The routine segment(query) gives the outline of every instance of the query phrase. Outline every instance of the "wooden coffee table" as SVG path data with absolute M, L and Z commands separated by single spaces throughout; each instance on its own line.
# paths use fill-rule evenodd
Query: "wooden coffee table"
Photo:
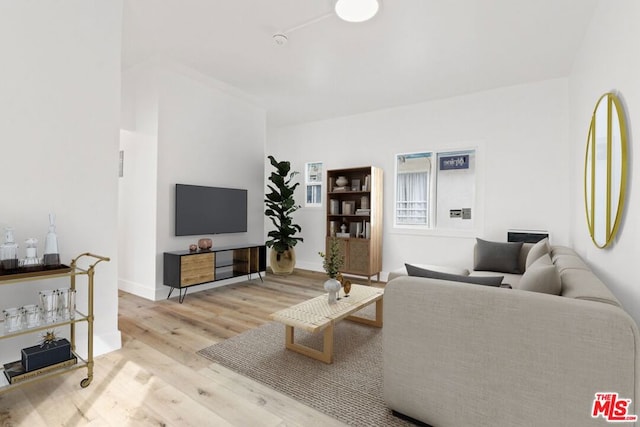
M 274 313 L 271 316 L 275 321 L 285 324 L 285 348 L 329 364 L 333 362 L 333 336 L 334 326 L 338 321 L 345 319 L 364 324 L 381 328 L 383 324 L 382 312 L 383 308 L 383 289 L 360 285 L 352 285 L 351 290 L 348 297 L 343 297 L 334 304 L 328 304 L 328 296 L 325 294 Z M 322 351 L 317 350 L 294 342 L 294 328 L 299 328 L 312 333 L 324 331 Z M 374 320 L 351 315 L 374 302 L 376 303 L 376 315 Z

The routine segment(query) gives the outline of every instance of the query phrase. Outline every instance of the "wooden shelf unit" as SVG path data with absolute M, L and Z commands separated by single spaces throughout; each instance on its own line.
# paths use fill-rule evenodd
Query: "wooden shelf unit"
M 369 285 L 372 276 L 376 276 L 379 282 L 382 268 L 383 190 L 383 171 L 377 167 L 368 166 L 355 168 L 327 170 L 326 237 L 326 250 L 328 251 L 331 237 L 337 235 L 345 262 L 342 270 L 343 274 L 367 277 Z M 346 189 L 337 191 L 337 182 L 342 175 L 347 179 Z M 368 201 L 368 211 L 359 211 L 363 206 L 363 197 Z M 340 235 L 341 227 L 344 223 L 348 237 Z M 359 183 L 357 190 L 352 187 L 355 180 Z M 360 235 L 356 236 L 359 229 Z
M 167 252 L 163 254 L 164 258 L 163 275 L 164 285 L 172 287 L 167 298 L 169 298 L 175 288 L 180 290 L 179 302 L 182 303 L 189 287 L 245 275 L 251 280 L 251 275 L 256 272 L 262 281 L 261 271 L 266 271 L 266 246 L 262 244 L 251 244 L 214 248 L 204 251 L 183 251 Z
M 102 261 L 110 261 L 110 258 L 88 253 L 83 253 L 71 261 L 70 266 L 62 266 L 58 268 L 49 268 L 36 271 L 17 272 L 16 274 L 3 272 L 0 276 L 0 285 L 4 285 L 48 279 L 66 277 L 70 278 L 70 289 L 76 289 L 76 276 L 87 276 L 88 300 L 87 313 L 82 313 L 76 310 L 74 319 L 61 320 L 11 332 L 5 332 L 3 324 L 0 333 L 0 340 L 8 339 L 14 337 L 69 326 L 70 330 L 70 340 L 72 353 L 77 359 L 77 364 L 56 369 L 38 375 L 15 384 L 0 385 L 0 393 L 44 379 L 63 374 L 81 368 L 87 368 L 87 377 L 80 382 L 80 387 L 85 388 L 92 382 L 94 365 L 93 354 L 93 334 L 94 314 L 93 303 L 95 266 Z M 75 325 L 80 322 L 87 322 L 87 358 L 81 358 L 76 351 L 76 334 Z M 86 270 L 77 266 L 79 260 L 85 261 L 84 257 L 96 259 Z M 6 378 L 2 368 L 0 368 L 0 374 L 2 378 Z

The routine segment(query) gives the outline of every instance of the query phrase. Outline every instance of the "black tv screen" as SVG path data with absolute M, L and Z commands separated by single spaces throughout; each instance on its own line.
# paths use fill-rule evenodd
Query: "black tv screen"
M 200 186 L 194 185 L 176 184 L 175 201 L 175 236 L 247 232 L 247 190 Z

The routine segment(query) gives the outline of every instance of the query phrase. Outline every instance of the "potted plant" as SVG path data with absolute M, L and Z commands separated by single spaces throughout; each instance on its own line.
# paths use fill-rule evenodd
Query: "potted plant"
M 265 243 L 270 249 L 270 265 L 274 274 L 291 274 L 295 266 L 295 252 L 293 248 L 300 241 L 304 239 L 300 237 L 295 237 L 296 232 L 301 232 L 301 227 L 293 222 L 292 214 L 301 207 L 295 203 L 294 192 L 299 183 L 292 183 L 293 178 L 299 173 L 291 170 L 290 161 L 277 162 L 273 156 L 267 156 L 271 164 L 275 169 L 268 178 L 272 183 L 268 185 L 270 192 L 266 194 L 265 202 L 266 206 L 265 215 L 270 219 L 276 228 L 267 234 L 270 239 Z
M 323 268 L 329 276 L 329 278 L 324 285 L 324 289 L 328 292 L 329 304 L 333 304 L 337 302 L 337 295 L 341 287 L 341 283 L 337 279 L 340 269 L 344 264 L 344 257 L 340 249 L 339 241 L 336 237 L 332 237 L 330 240 L 328 251 L 326 255 L 320 251 L 319 254 L 323 259 Z

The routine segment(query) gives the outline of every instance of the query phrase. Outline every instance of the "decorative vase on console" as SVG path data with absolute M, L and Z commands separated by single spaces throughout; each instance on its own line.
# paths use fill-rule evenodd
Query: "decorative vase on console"
M 340 243 L 338 239 L 333 236 L 330 240 L 329 247 L 326 255 L 320 251 L 319 254 L 323 259 L 323 267 L 329 276 L 329 279 L 324 284 L 324 288 L 328 293 L 328 304 L 336 304 L 338 299 L 338 295 L 341 287 L 341 283 L 336 278 L 339 273 L 339 269 L 344 265 L 344 257 L 340 249 Z

